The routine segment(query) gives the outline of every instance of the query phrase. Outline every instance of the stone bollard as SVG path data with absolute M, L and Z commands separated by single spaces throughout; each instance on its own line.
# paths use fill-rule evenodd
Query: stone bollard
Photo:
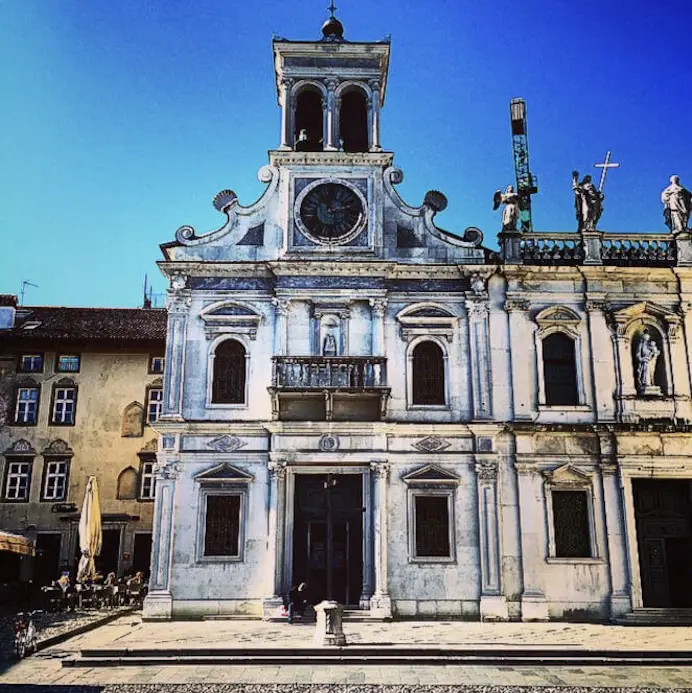
M 346 637 L 343 631 L 343 607 L 335 601 L 325 600 L 316 605 L 315 609 L 317 616 L 316 629 L 314 637 L 314 643 L 319 646 L 339 646 L 347 644 Z

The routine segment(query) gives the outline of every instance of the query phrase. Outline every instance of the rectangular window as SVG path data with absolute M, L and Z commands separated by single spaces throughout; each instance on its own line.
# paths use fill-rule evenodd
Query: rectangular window
M 155 356 L 150 358 L 149 372 L 153 374 L 161 374 L 164 372 L 165 364 L 165 358 L 161 356 Z
M 69 464 L 67 460 L 51 460 L 46 462 L 43 492 L 43 500 L 61 501 L 66 499 Z
M 417 495 L 414 498 L 415 548 L 415 558 L 450 558 L 450 539 L 449 496 Z
M 29 497 L 29 493 L 31 470 L 31 461 L 20 461 L 8 459 L 7 464 L 6 482 L 4 496 L 5 500 L 23 501 L 27 501 Z
M 206 500 L 206 507 L 204 556 L 219 556 L 240 557 L 240 522 L 241 494 L 227 495 L 207 495 Z
M 587 491 L 579 491 L 552 491 L 552 502 L 555 545 L 555 556 L 559 558 L 591 558 L 591 548 L 589 510 Z
M 80 368 L 80 356 L 73 354 L 65 354 L 58 357 L 56 370 L 59 372 L 79 372 Z
M 153 460 L 148 462 L 142 462 L 140 470 L 140 499 L 147 500 L 152 500 L 155 496 L 155 483 L 154 464 Z
M 43 354 L 33 353 L 31 354 L 21 354 L 19 362 L 19 372 L 30 372 L 35 373 L 42 372 L 43 366 Z
M 147 417 L 147 423 L 152 423 L 157 421 L 161 414 L 163 398 L 163 390 L 160 388 L 150 388 L 148 392 Z
M 24 388 L 18 388 L 17 393 L 15 416 L 15 423 L 20 424 L 36 424 L 37 418 L 38 401 L 39 395 L 39 388 L 35 387 L 28 387 Z
M 74 424 L 75 416 L 76 388 L 65 388 L 57 387 L 54 392 L 54 397 L 52 423 L 57 424 Z

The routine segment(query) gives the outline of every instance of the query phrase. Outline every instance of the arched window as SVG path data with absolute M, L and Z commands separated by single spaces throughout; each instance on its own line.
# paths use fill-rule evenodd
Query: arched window
M 296 151 L 323 151 L 323 120 L 322 95 L 318 90 L 309 87 L 302 90 L 297 97 L 295 116 L 295 127 L 294 138 Z
M 562 332 L 556 332 L 544 338 L 542 346 L 545 393 L 545 401 L 547 405 L 575 405 L 579 404 L 577 384 L 574 340 Z
M 412 404 L 417 405 L 445 405 L 445 374 L 444 357 L 442 349 L 434 341 L 423 341 L 414 348 L 412 358 Z
M 214 359 L 212 389 L 212 403 L 229 403 L 236 404 L 245 402 L 246 370 L 246 351 L 241 343 L 233 339 L 227 339 L 219 344 L 215 350 Z
M 355 89 L 342 95 L 339 117 L 339 134 L 345 152 L 363 152 L 368 151 L 368 127 L 366 98 L 364 93 L 359 89 Z

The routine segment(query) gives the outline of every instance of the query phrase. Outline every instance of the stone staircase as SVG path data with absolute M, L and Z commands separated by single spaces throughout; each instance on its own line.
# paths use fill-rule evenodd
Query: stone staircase
M 688 626 L 692 625 L 692 609 L 680 608 L 636 608 L 631 612 L 613 620 L 613 622 L 619 625 L 647 626 Z

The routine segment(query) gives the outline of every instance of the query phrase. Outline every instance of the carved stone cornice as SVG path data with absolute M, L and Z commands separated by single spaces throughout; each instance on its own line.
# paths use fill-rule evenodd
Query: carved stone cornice
M 393 162 L 393 152 L 356 152 L 358 153 L 324 151 L 320 152 L 300 152 L 276 150 L 270 152 L 270 159 L 271 165 L 278 166 L 310 165 L 315 164 L 333 166 L 355 166 L 359 165 L 389 168 Z M 338 104 L 338 96 L 335 100 Z

